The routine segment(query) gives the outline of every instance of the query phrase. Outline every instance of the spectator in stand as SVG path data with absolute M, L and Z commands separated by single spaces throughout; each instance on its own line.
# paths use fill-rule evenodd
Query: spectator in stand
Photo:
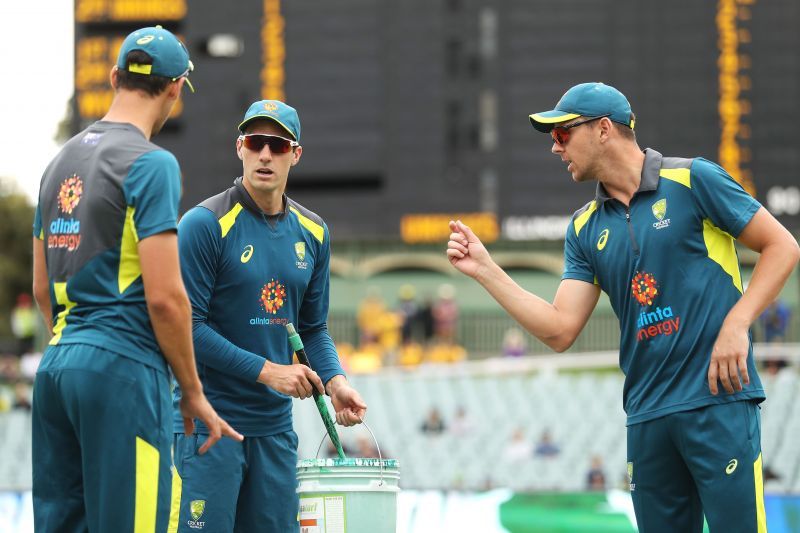
M 589 470 L 587 473 L 587 479 L 586 486 L 588 491 L 604 491 L 606 487 L 606 478 L 603 466 L 602 456 L 594 455 L 591 460 L 591 465 Z
M 421 426 L 421 431 L 428 435 L 438 435 L 444 432 L 445 428 L 445 424 L 441 417 L 439 410 L 433 406 L 429 412 L 428 416 Z
M 32 407 L 31 398 L 31 387 L 27 382 L 19 380 L 15 385 L 14 390 L 14 402 L 12 408 L 15 409 L 27 411 L 31 411 Z
M 523 428 L 518 427 L 513 432 L 504 452 L 504 459 L 508 462 L 521 462 L 530 459 L 532 452 L 532 445 L 525 437 Z
M 775 343 L 784 341 L 791 315 L 791 311 L 787 305 L 779 299 L 775 299 L 767 308 L 760 317 L 764 333 L 764 341 L 768 343 Z
M 413 285 L 405 284 L 400 287 L 398 295 L 399 299 L 398 306 L 398 313 L 401 319 L 401 336 L 403 344 L 413 340 L 418 340 L 420 335 L 417 331 L 417 316 L 419 311 L 419 307 L 416 298 L 416 290 Z
M 510 327 L 504 334 L 502 344 L 503 355 L 505 356 L 516 357 L 525 355 L 527 351 L 527 342 L 521 329 L 516 327 Z
M 383 315 L 387 313 L 384 301 L 378 288 L 374 286 L 370 286 L 367 290 L 366 296 L 360 303 L 357 313 L 357 322 L 359 330 L 360 342 L 361 345 L 377 342 L 379 338 L 381 325 L 380 320 Z
M 37 324 L 37 319 L 36 312 L 32 304 L 32 297 L 26 293 L 18 294 L 16 305 L 11 313 L 11 325 L 12 331 L 17 341 L 16 354 L 20 358 L 23 354 L 32 352 L 34 347 L 34 342 Z
M 560 452 L 559 448 L 552 440 L 549 430 L 545 429 L 542 433 L 534 451 L 535 455 L 540 457 L 551 458 L 556 457 Z
M 466 410 L 463 406 L 459 406 L 456 411 L 453 420 L 449 425 L 450 431 L 454 436 L 461 437 L 467 436 L 473 432 L 474 426 L 467 414 Z
M 438 297 L 432 308 L 432 312 L 434 335 L 437 340 L 445 341 L 456 342 L 456 336 L 459 313 L 458 305 L 455 300 L 455 289 L 453 285 L 449 284 L 444 284 L 439 287 L 437 295 Z

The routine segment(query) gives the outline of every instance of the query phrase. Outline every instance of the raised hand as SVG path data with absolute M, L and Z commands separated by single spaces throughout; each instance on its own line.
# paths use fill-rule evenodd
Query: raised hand
M 450 221 L 449 224 L 451 232 L 447 250 L 447 255 L 450 262 L 453 266 L 461 272 L 473 278 L 477 276 L 481 269 L 491 263 L 491 258 L 488 252 L 480 240 L 471 229 L 460 221 Z

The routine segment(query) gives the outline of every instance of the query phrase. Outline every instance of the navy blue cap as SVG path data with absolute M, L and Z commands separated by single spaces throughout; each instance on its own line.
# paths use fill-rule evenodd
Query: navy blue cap
M 589 117 L 607 116 L 611 120 L 634 129 L 631 107 L 626 97 L 619 91 L 613 87 L 599 82 L 579 84 L 569 89 L 561 98 L 553 110 L 532 114 L 529 117 L 534 128 L 541 132 L 547 133 L 551 131 L 555 124 L 576 118 L 580 116 Z
M 263 119 L 268 119 L 274 121 L 289 133 L 295 141 L 299 142 L 300 136 L 300 123 L 298 115 L 294 108 L 278 100 L 260 100 L 250 105 L 244 116 L 243 120 L 238 127 L 243 134 L 246 126 L 254 120 Z

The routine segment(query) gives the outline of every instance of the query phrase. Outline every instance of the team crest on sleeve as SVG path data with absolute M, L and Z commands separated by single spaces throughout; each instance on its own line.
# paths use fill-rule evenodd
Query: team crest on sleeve
M 80 220 L 76 219 L 73 215 L 80 202 L 83 192 L 83 181 L 77 174 L 73 174 L 61 183 L 57 195 L 57 201 L 58 209 L 61 215 L 50 222 L 48 229 L 47 248 L 52 249 L 63 249 L 71 253 L 79 247 L 81 238 L 80 227 Z
M 202 529 L 205 525 L 205 521 L 200 521 L 205 509 L 206 504 L 206 500 L 194 500 L 190 502 L 189 507 L 191 519 L 187 523 L 188 526 L 193 529 Z
M 305 260 L 306 254 L 306 243 L 302 241 L 299 241 L 294 244 L 294 249 L 297 260 L 296 265 L 298 269 L 306 270 L 308 268 L 308 264 Z
M 653 215 L 658 221 L 652 224 L 655 229 L 662 229 L 668 227 L 670 224 L 670 218 L 665 218 L 667 209 L 667 202 L 666 198 L 662 198 L 654 203 L 651 207 Z

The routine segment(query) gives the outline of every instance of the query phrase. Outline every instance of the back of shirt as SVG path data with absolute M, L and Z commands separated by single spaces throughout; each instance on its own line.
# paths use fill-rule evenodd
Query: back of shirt
M 180 187 L 180 169 L 173 155 L 148 141 L 140 130 L 129 123 L 100 122 L 94 124 L 70 140 L 47 168 L 42 179 L 34 224 L 34 236 L 42 240 L 45 248 L 54 326 L 50 345 L 82 343 L 102 347 L 166 372 L 166 363 L 155 339 L 146 305 L 137 245 L 140 240 L 158 233 L 176 230 Z

